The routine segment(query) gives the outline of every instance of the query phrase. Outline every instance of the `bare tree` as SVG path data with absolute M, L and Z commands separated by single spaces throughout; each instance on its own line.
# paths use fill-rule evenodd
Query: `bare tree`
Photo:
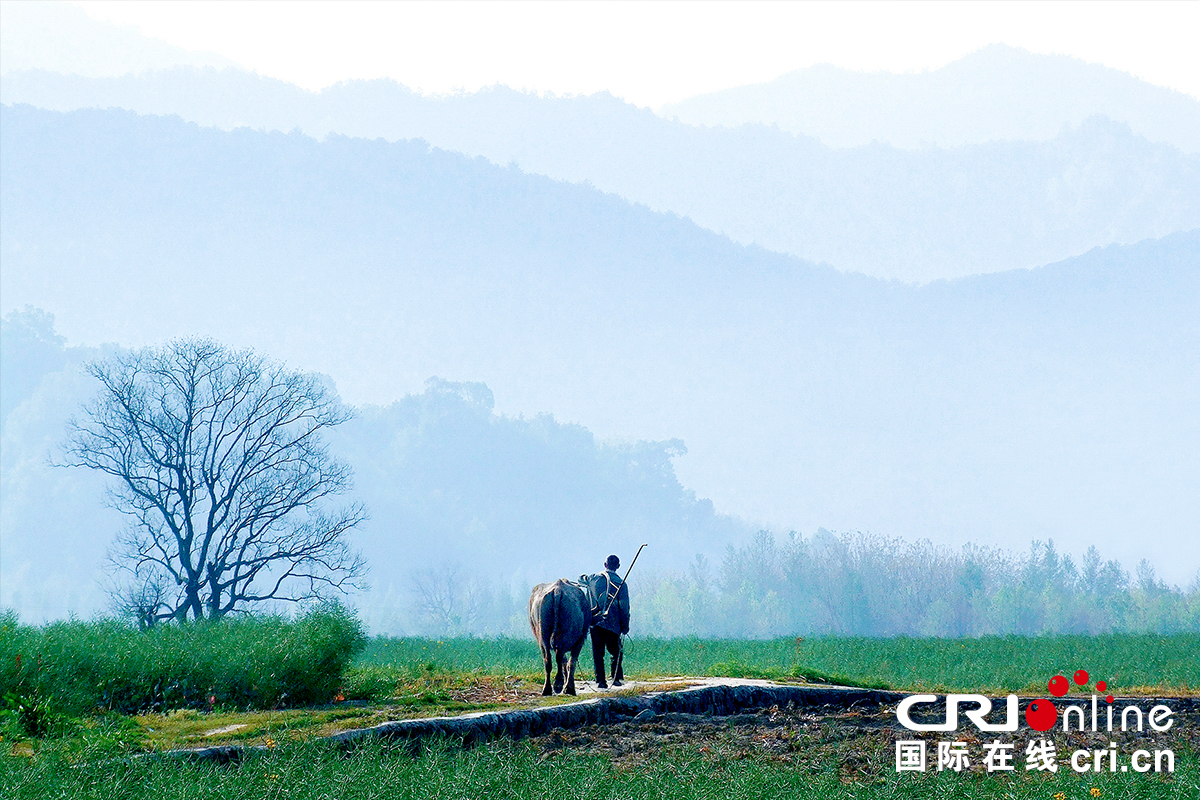
M 100 392 L 69 425 L 63 465 L 93 468 L 111 476 L 109 503 L 134 519 L 110 554 L 125 575 L 122 601 L 144 626 L 163 619 L 217 618 L 260 601 L 312 599 L 356 587 L 366 568 L 362 558 L 348 548 L 345 534 L 367 516 L 359 503 L 330 510 L 329 499 L 350 489 L 350 467 L 330 456 L 321 436 L 324 430 L 348 420 L 352 413 L 314 376 L 293 372 L 248 350 L 231 350 L 212 340 L 191 338 L 94 362 L 87 369 L 102 385 Z
M 413 572 L 411 590 L 414 597 L 416 614 L 429 632 L 441 634 L 462 634 L 471 631 L 477 619 L 486 589 L 482 582 L 473 576 L 463 574 L 458 564 L 447 563 L 437 569 L 425 568 Z

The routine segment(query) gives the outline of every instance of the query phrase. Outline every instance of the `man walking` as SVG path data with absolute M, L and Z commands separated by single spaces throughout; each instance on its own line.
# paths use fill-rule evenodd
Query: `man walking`
M 591 633 L 593 656 L 598 688 L 606 689 L 604 656 L 606 648 L 612 659 L 612 686 L 617 687 L 623 685 L 623 669 L 621 649 L 621 636 L 628 633 L 630 612 L 628 588 L 616 571 L 621 566 L 617 555 L 610 555 L 605 562 L 605 572 L 590 576 L 588 582 L 591 597 L 595 605 Z

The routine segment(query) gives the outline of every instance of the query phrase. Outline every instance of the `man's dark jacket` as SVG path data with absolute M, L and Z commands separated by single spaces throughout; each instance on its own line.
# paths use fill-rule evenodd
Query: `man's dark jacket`
M 628 588 L 617 573 L 610 569 L 602 573 L 585 577 L 593 607 L 593 626 L 600 627 L 615 633 L 627 634 L 629 629 L 630 609 Z M 610 609 L 606 615 L 605 608 Z

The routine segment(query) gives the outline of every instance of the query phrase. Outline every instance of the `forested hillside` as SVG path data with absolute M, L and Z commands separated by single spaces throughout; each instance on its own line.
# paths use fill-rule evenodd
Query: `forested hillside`
M 1133 134 L 1128 125 L 1090 114 L 1055 128 L 1054 135 L 1035 142 L 998 136 L 962 146 L 900 149 L 882 140 L 837 150 L 815 139 L 763 124 L 708 128 L 673 121 L 604 94 L 582 97 L 541 97 L 500 87 L 449 97 L 424 97 L 388 80 L 344 82 L 315 93 L 243 71 L 181 68 L 106 79 L 39 73 L 10 73 L 4 78 L 3 99 L 58 110 L 112 106 L 153 114 L 177 114 L 188 120 L 229 129 L 237 126 L 394 140 L 424 139 L 431 145 L 558 179 L 584 182 L 650 208 L 679 215 L 737 241 L 876 276 L 918 281 L 1038 266 L 1112 243 L 1130 243 L 1200 226 L 1200 156 Z

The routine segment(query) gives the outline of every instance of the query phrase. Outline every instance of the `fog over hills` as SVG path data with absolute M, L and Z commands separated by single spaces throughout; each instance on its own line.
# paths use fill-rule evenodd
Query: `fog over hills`
M 1033 53 L 998 42 L 936 69 L 916 73 L 860 72 L 824 64 L 790 72 L 770 81 L 695 96 L 658 108 L 659 115 L 694 124 L 734 127 L 749 123 L 775 125 L 787 132 L 813 137 L 834 148 L 857 147 L 876 141 L 901 148 L 948 147 L 1002 140 L 1047 140 L 1097 114 L 1127 125 L 1139 136 L 1200 156 L 1200 98 L 1148 83 L 1123 72 L 1068 56 Z M 67 3 L 25 1 L 3 4 L 0 31 L 0 73 L 24 83 L 30 70 L 95 78 L 113 78 L 183 66 L 229 68 L 239 66 L 216 54 L 187 51 L 129 28 L 102 21 Z M 111 88 L 91 86 L 82 107 L 115 105 L 150 113 L 174 113 L 208 124 L 227 124 L 191 116 L 219 98 L 212 91 L 222 85 L 199 86 L 182 82 L 171 89 L 159 83 L 157 97 L 128 95 L 118 103 L 100 100 Z M 41 86 L 42 95 L 8 97 L 4 102 L 24 102 L 63 111 L 66 86 Z M 284 83 L 266 80 L 255 100 L 277 107 Z M 296 125 L 314 135 L 322 135 L 305 120 L 283 125 L 285 131 Z M 229 110 L 243 101 L 228 93 L 218 100 Z M 355 134 L 336 125 L 348 120 L 330 119 L 336 132 Z M 250 81 L 238 87 L 254 95 Z M 409 133 L 390 138 L 426 136 Z
M 43 2 L 39 0 L 25 0 L 0 4 L 0 72 L 6 74 L 15 70 L 42 69 L 60 73 L 91 77 L 108 77 L 178 66 L 234 67 L 234 62 L 215 53 L 190 51 L 144 35 L 133 26 L 122 26 L 94 19 L 81 9 L 65 2 Z
M 494 500 L 521 494 L 502 482 L 471 496 L 472 474 L 495 476 L 509 451 L 484 448 L 485 431 L 538 455 L 526 487 L 554 487 L 539 530 L 560 529 L 578 518 L 583 533 L 559 544 L 565 562 L 584 562 L 594 550 L 586 532 L 613 525 L 632 539 L 657 530 L 660 565 L 684 562 L 760 523 L 811 531 L 819 527 L 1024 549 L 1031 539 L 1053 537 L 1063 550 L 1078 552 L 1092 543 L 1129 565 L 1146 556 L 1174 583 L 1194 579 L 1200 505 L 1193 475 L 1200 474 L 1200 231 L 1100 249 L 1043 268 L 909 286 L 841 272 L 731 241 L 694 224 L 599 191 L 436 149 L 427 144 L 206 128 L 185 121 L 113 110 L 60 113 L 4 106 L 0 147 L 0 290 L 4 314 L 27 304 L 51 312 L 70 345 L 141 345 L 180 335 L 207 334 L 330 376 L 375 428 L 346 431 L 345 447 L 405 439 L 421 413 L 456 421 L 432 449 L 381 451 L 375 466 L 360 466 L 362 488 L 380 510 L 362 542 L 401 540 L 383 571 L 389 576 L 428 551 L 413 543 L 431 540 L 515 576 L 524 562 L 496 531 L 521 529 L 524 512 Z M 58 367 L 15 373 L 42 401 L 9 400 L 10 358 L 5 355 L 4 514 L 18 514 L 17 495 L 45 504 L 35 485 L 44 454 L 84 382 L 48 334 L 23 338 Z M 462 515 L 402 495 L 405 486 L 424 485 L 425 498 L 449 489 L 416 481 L 427 474 L 435 484 L 461 474 Z M 49 493 L 56 514 L 100 493 L 64 484 Z M 646 486 L 648 500 L 605 512 L 600 484 L 631 497 Z M 547 485 L 555 463 L 573 463 L 588 480 Z M 447 477 L 410 466 L 431 458 L 460 466 Z M 5 516 L 5 540 L 22 528 L 17 517 Z M 112 535 L 98 520 L 93 546 Z
M 877 141 L 906 149 L 932 145 L 949 147 L 1000 140 L 1047 140 L 1097 114 L 1128 125 L 1136 134 L 1154 142 L 1170 144 L 1190 154 L 1200 154 L 1200 99 L 1143 81 L 1127 73 L 1067 56 L 1038 54 L 995 43 L 940 68 L 919 73 L 859 72 L 824 64 L 788 73 L 768 82 L 704 94 L 661 107 L 659 114 L 693 124 L 735 126 L 751 123 L 774 125 L 785 131 L 813 137 L 832 147 L 858 147 Z
M 1 99 L 57 110 L 110 106 L 157 114 L 175 114 L 206 125 L 302 131 L 318 138 L 332 133 L 394 141 L 419 138 L 433 145 L 558 179 L 583 182 L 656 210 L 677 214 L 737 241 L 874 276 L 920 281 L 1038 266 L 1112 243 L 1130 243 L 1200 226 L 1200 158 L 1142 138 L 1125 125 L 1097 117 L 1072 123 L 1044 141 L 994 141 L 951 148 L 899 149 L 882 143 L 842 150 L 773 127 L 704 128 L 670 121 L 604 94 L 573 98 L 541 97 L 498 87 L 471 94 L 437 98 L 420 96 L 391 81 L 352 81 L 315 93 L 238 70 L 180 68 L 103 80 L 38 72 L 9 72 L 0 86 Z

